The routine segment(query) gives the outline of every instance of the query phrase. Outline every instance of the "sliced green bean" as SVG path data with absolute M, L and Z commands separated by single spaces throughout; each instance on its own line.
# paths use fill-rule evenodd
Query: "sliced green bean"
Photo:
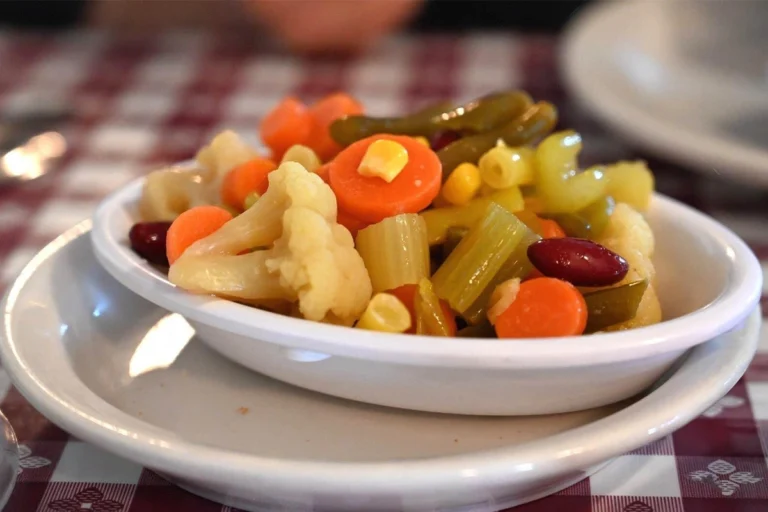
M 479 133 L 493 129 L 523 113 L 532 103 L 530 96 L 522 91 L 508 91 L 476 99 L 461 106 L 438 111 L 433 106 L 408 116 L 391 118 L 379 118 L 364 116 L 349 116 L 335 121 L 330 127 L 331 137 L 340 144 L 347 145 L 372 135 L 382 133 L 418 136 L 429 136 L 442 130 L 450 130 L 465 133 Z
M 462 138 L 454 142 L 437 152 L 442 164 L 443 176 L 444 180 L 460 164 L 464 162 L 477 163 L 484 153 L 496 146 L 498 139 L 502 140 L 509 146 L 522 146 L 551 132 L 557 121 L 557 111 L 551 103 L 545 102 L 538 102 L 527 109 L 515 119 L 500 127 L 482 134 Z
M 648 286 L 648 280 L 639 280 L 617 287 L 604 289 L 584 294 L 584 298 L 587 305 L 588 315 L 587 325 L 585 331 L 587 333 L 593 333 L 604 329 L 610 326 L 630 320 L 635 317 L 642 298 Z
M 615 200 L 610 196 L 604 196 L 585 208 L 575 213 L 569 214 L 561 214 L 543 215 L 546 217 L 555 220 L 563 229 L 568 236 L 580 238 L 595 239 L 600 236 L 608 225 L 610 217 L 615 207 Z

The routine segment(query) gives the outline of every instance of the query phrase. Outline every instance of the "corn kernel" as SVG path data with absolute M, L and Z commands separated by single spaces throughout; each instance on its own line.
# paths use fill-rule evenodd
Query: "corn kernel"
M 408 162 L 408 154 L 406 149 L 400 144 L 391 140 L 381 139 L 373 142 L 368 148 L 358 168 L 358 173 L 363 176 L 372 177 L 379 177 L 390 184 L 400 173 L 404 169 Z
M 442 190 L 442 196 L 450 203 L 454 205 L 460 206 L 467 203 L 476 196 L 482 184 L 478 167 L 470 163 L 462 163 L 452 172 L 444 184 Z
M 256 192 L 250 192 L 246 197 L 244 201 L 243 208 L 245 210 L 247 210 L 257 202 L 260 197 L 260 194 Z
M 411 326 L 411 314 L 405 305 L 396 296 L 386 293 L 377 293 L 371 300 L 359 320 L 356 326 L 358 328 L 385 332 L 398 333 L 406 332 Z
M 420 136 L 415 136 L 414 139 L 421 144 L 426 147 L 431 148 L 430 142 L 429 141 L 426 137 Z

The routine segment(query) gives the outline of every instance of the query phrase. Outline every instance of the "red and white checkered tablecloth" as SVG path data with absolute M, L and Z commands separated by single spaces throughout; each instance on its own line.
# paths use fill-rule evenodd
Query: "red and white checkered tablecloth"
M 394 38 L 370 54 L 356 60 L 306 62 L 254 46 L 251 42 L 187 33 L 173 33 L 150 39 L 113 39 L 102 34 L 77 32 L 58 36 L 0 35 L 0 112 L 57 103 L 72 107 L 75 113 L 63 130 L 72 149 L 60 170 L 40 180 L 18 187 L 0 188 L 0 291 L 43 244 L 91 213 L 100 197 L 160 163 L 185 159 L 222 127 L 231 127 L 254 138 L 258 119 L 289 91 L 309 101 L 337 89 L 352 91 L 374 115 L 404 112 L 430 101 L 447 98 L 468 99 L 495 89 L 519 87 L 530 91 L 535 98 L 553 100 L 561 109 L 562 125 L 580 130 L 585 137 L 584 163 L 603 162 L 640 156 L 577 109 L 562 90 L 556 67 L 557 40 L 549 37 L 506 35 L 431 36 Z M 768 332 L 746 378 L 701 417 L 666 439 L 618 458 L 607 469 L 558 494 L 518 508 L 526 512 L 755 512 L 768 510 Z M 91 510 L 95 512 L 232 511 L 172 486 L 149 471 L 70 437 L 35 411 L 10 384 L 6 375 L 0 371 L 0 407 L 10 419 L 22 445 L 22 471 L 6 511 L 11 512 Z M 744 237 L 762 259 L 768 263 L 768 191 L 722 181 L 715 170 L 710 177 L 691 173 L 650 157 L 659 189 L 715 216 Z

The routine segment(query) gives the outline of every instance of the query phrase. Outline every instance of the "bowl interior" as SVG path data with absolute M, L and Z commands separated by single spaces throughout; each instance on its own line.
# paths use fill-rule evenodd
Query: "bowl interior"
M 729 273 L 732 263 L 724 252 L 724 247 L 708 233 L 694 230 L 691 225 L 679 217 L 668 215 L 663 208 L 653 207 L 649 213 L 647 218 L 655 236 L 656 242 L 653 261 L 657 272 L 658 295 L 662 308 L 664 321 L 677 318 L 702 308 L 713 302 L 726 288 L 733 276 Z

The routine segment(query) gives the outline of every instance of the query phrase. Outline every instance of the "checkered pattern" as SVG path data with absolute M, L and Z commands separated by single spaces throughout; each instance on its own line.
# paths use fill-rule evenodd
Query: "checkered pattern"
M 43 244 L 92 212 L 100 197 L 156 165 L 189 158 L 204 141 L 225 126 L 253 135 L 259 118 L 284 94 L 292 92 L 309 101 L 333 90 L 350 90 L 375 114 L 407 111 L 430 101 L 447 98 L 466 99 L 494 89 L 521 87 L 560 106 L 563 125 L 582 131 L 585 140 L 584 163 L 639 157 L 626 142 L 615 139 L 570 102 L 562 90 L 556 68 L 557 40 L 548 37 L 503 35 L 451 37 L 443 36 L 393 39 L 360 60 L 304 62 L 293 57 L 271 53 L 248 42 L 193 34 L 169 34 L 150 40 L 113 39 L 97 33 L 76 33 L 55 37 L 0 35 L 0 109 L 7 112 L 44 104 L 67 104 L 76 111 L 64 131 L 71 149 L 61 169 L 40 180 L 17 188 L 0 188 L 0 291 Z M 702 416 L 668 438 L 618 458 L 603 471 L 558 494 L 518 508 L 527 512 L 699 512 L 768 510 L 768 336 L 744 380 Z M 177 510 L 186 512 L 233 511 L 180 490 L 148 471 L 72 438 L 41 416 L 13 388 L 0 370 L 0 406 L 14 426 L 22 444 L 22 473 L 6 510 L 14 512 L 82 510 L 136 512 Z M 744 237 L 762 259 L 768 263 L 768 234 L 760 220 L 768 214 L 768 192 L 720 180 L 716 169 L 708 176 L 689 173 L 660 160 L 648 159 L 658 178 L 659 189 L 715 216 Z M 768 315 L 768 300 L 763 300 L 764 313 Z

